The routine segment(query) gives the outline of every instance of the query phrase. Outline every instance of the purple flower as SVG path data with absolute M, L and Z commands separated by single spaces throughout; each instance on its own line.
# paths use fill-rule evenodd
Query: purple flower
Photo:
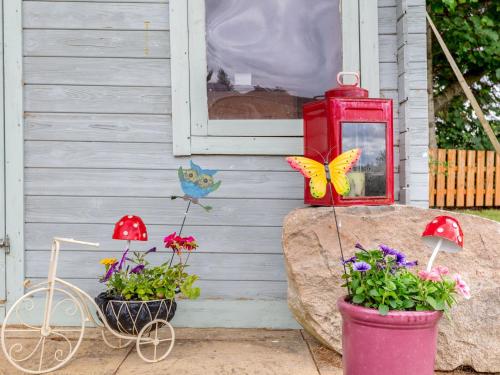
M 129 272 L 135 274 L 141 273 L 144 269 L 146 267 L 142 264 L 140 264 L 136 266 Z
M 121 271 L 126 259 L 127 259 L 127 254 L 129 250 L 128 248 L 123 254 L 118 267 L 118 270 Z
M 381 251 L 382 251 L 384 256 L 391 255 L 397 256 L 395 255 L 398 254 L 398 251 L 389 247 L 389 246 L 382 244 L 380 244 L 379 247 Z
M 368 263 L 361 261 L 359 262 L 355 262 L 353 265 L 353 269 L 356 271 L 361 272 L 365 272 L 371 269 L 371 267 Z
M 117 269 L 118 262 L 114 262 L 109 268 L 104 277 L 99 280 L 101 282 L 105 282 L 109 280 L 112 275 L 116 272 L 116 267 Z
M 343 266 L 344 265 L 349 263 L 353 263 L 357 260 L 356 256 L 353 256 L 347 259 L 348 260 L 342 261 Z
M 366 250 L 358 241 L 355 245 L 355 248 L 359 249 L 363 251 L 367 251 Z
M 407 267 L 413 267 L 417 265 L 418 265 L 418 261 L 416 259 L 415 261 L 409 262 L 405 262 L 404 266 Z
M 154 247 L 145 252 L 145 256 L 146 255 L 152 252 L 156 252 L 156 247 Z
M 395 256 L 396 262 L 399 266 L 404 266 L 406 263 L 406 255 L 400 252 L 396 252 Z

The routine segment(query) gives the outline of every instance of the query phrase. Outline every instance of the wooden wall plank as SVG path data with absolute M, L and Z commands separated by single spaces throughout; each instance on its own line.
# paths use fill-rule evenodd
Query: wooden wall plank
M 436 189 L 436 207 L 444 207 L 445 203 L 446 185 L 445 187 L 446 179 L 446 150 L 439 148 L 437 158 L 437 171 L 436 182 L 437 180 Z
M 145 31 L 134 31 L 122 30 L 118 31 L 110 30 L 29 30 L 24 30 L 23 37 L 24 41 L 23 46 L 25 56 L 100 57 L 164 58 L 170 58 L 170 35 L 168 31 L 149 31 L 146 36 Z
M 397 90 L 398 84 L 398 75 L 397 71 L 398 67 L 396 62 L 391 62 L 387 63 L 379 63 L 380 69 L 380 90 Z
M 436 198 L 435 200 L 436 194 L 436 185 L 437 167 L 436 162 L 437 164 L 437 149 L 430 149 L 429 152 L 429 165 L 430 163 L 429 170 L 429 205 L 430 207 L 434 207 L 436 203 Z
M 458 160 L 457 181 L 456 204 L 457 207 L 463 207 L 465 203 L 465 183 L 466 161 L 466 155 L 467 155 L 465 150 L 458 150 Z
M 197 280 L 196 285 L 201 288 L 201 294 L 199 300 L 216 299 L 234 299 L 274 300 L 278 299 L 282 300 L 286 299 L 287 281 L 268 281 L 254 280 L 250 281 L 240 280 L 234 280 L 230 281 L 222 280 Z M 92 296 L 96 295 L 104 290 L 103 285 L 94 279 L 70 279 L 71 283 L 84 290 Z M 45 280 L 41 278 L 32 278 L 30 279 L 32 286 Z
M 379 35 L 396 34 L 396 7 L 378 7 L 378 25 Z
M 374 17 L 374 14 L 378 13 L 377 3 L 372 0 L 358 0 L 359 4 L 359 31 L 361 86 L 369 90 L 370 97 L 380 97 L 380 83 L 385 81 L 381 77 L 380 69 L 383 67 L 379 62 L 379 41 L 377 33 L 379 29 L 379 21 L 378 17 Z
M 127 212 L 133 212 L 138 215 L 146 222 L 150 224 L 160 224 L 177 225 L 185 210 L 185 202 L 181 200 L 172 201 L 168 198 L 94 197 L 38 196 L 27 196 L 25 200 L 26 207 L 25 222 L 80 223 L 113 223 Z M 283 200 L 269 199 L 264 202 L 260 199 L 220 199 L 208 198 L 203 201 L 214 208 L 211 212 L 207 213 L 199 207 L 195 207 L 189 215 L 189 223 L 195 225 L 210 225 L 214 223 L 218 225 L 262 226 L 281 226 L 283 218 L 294 208 L 303 207 L 303 200 Z
M 162 87 L 120 87 L 98 86 L 67 86 L 45 85 L 25 85 L 24 93 L 25 105 L 25 111 L 34 112 L 66 112 L 99 113 L 166 114 L 171 113 L 171 102 L 170 89 Z
M 396 7 L 396 0 L 378 0 L 378 6 L 379 8 L 384 7 Z
M 484 205 L 484 201 L 485 187 L 484 185 L 485 181 L 485 151 L 479 149 L 477 152 L 476 172 L 475 197 L 476 200 L 475 205 L 476 207 L 480 207 Z
M 25 84 L 97 85 L 136 86 L 170 86 L 170 59 L 95 58 L 51 57 L 24 57 L 24 78 Z
M 4 306 L 8 310 L 12 305 L 24 292 L 24 221 L 23 172 L 24 159 L 23 136 L 23 105 L 22 56 L 22 17 L 21 12 L 22 0 L 8 0 L 2 1 L 3 33 L 2 43 L 3 53 L 3 117 L 5 146 L 4 148 L 5 162 L 3 166 L 5 173 L 5 196 L 1 198 L 5 200 L 5 232 L 9 234 L 10 246 L 10 252 L 6 259 L 6 272 L 3 276 L 6 282 L 7 302 Z
M 466 207 L 473 207 L 475 202 L 475 178 L 476 164 L 475 160 L 476 152 L 475 150 L 468 150 L 467 153 L 466 188 Z
M 195 236 L 201 246 L 195 252 L 206 253 L 244 253 L 248 254 L 265 253 L 281 254 L 281 227 L 256 227 L 248 228 L 240 226 L 225 226 L 211 225 L 203 226 L 191 225 L 188 218 L 183 233 Z M 105 224 L 95 224 L 41 223 L 27 223 L 25 244 L 26 250 L 48 250 L 53 236 L 70 237 L 82 240 L 97 242 L 100 244 L 99 251 L 103 252 L 124 250 L 124 242 L 111 239 L 115 223 Z M 181 223 L 181 218 L 177 219 L 177 224 L 168 226 L 163 224 L 157 226 L 146 222 L 149 241 L 138 241 L 133 244 L 133 250 L 145 251 L 155 246 L 161 251 L 166 251 L 163 247 L 163 238 L 174 231 L 178 231 Z M 60 251 L 88 251 L 88 247 L 71 244 L 66 244 Z M 118 216 L 115 221 L 119 220 Z
M 169 0 L 121 0 L 118 2 L 123 3 L 129 3 L 127 2 L 136 3 L 169 3 Z M 118 1 L 114 0 L 70 0 L 73 2 L 87 2 L 92 3 L 90 2 L 104 3 L 108 2 L 112 3 L 116 3 Z M 69 0 L 23 0 L 26 1 L 31 1 L 50 2 L 66 2 Z
M 380 63 L 393 62 L 397 62 L 397 39 L 396 35 L 391 34 L 387 35 L 379 35 L 379 55 Z M 383 82 L 382 79 L 381 77 L 381 82 Z
M 208 280 L 249 280 L 286 281 L 283 254 L 240 254 L 233 256 L 218 253 L 196 253 L 189 258 L 189 272 L 194 273 Z M 61 252 L 59 257 L 58 270 L 58 276 L 62 278 L 97 278 L 102 275 L 104 269 L 98 260 L 110 256 L 119 257 L 122 252 L 110 253 L 102 253 L 98 251 L 88 252 Z M 40 278 L 45 277 L 48 269 L 50 255 L 49 251 L 26 251 L 26 277 L 33 277 Z M 150 253 L 148 257 L 151 264 L 157 265 L 170 259 L 170 255 L 162 252 Z
M 104 29 L 133 30 L 169 30 L 169 17 L 168 4 L 113 3 L 57 2 L 39 2 L 25 1 L 23 5 L 23 11 L 24 29 Z
M 107 169 L 75 169 L 27 168 L 25 172 L 25 195 L 77 196 L 118 197 L 122 196 L 135 197 L 163 197 L 167 198 L 173 195 L 183 195 L 179 182 L 177 170 L 141 170 L 121 169 L 117 170 Z M 222 181 L 221 187 L 209 196 L 216 198 L 266 198 L 301 199 L 303 195 L 303 175 L 291 170 L 287 172 L 246 171 L 221 171 L 215 175 L 215 179 Z
M 147 142 L 154 143 L 171 143 L 171 116 L 167 115 L 99 114 L 57 113 L 47 113 L 25 112 L 24 133 L 25 140 L 68 141 Z
M 209 136 L 207 137 L 191 136 L 191 150 L 193 154 L 202 154 L 211 155 L 215 154 L 226 155 L 233 155 L 238 154 L 244 149 L 246 153 L 256 155 L 302 155 L 303 151 L 303 140 L 298 137 L 221 137 Z
M 448 149 L 447 152 L 447 164 L 448 162 L 446 188 L 447 189 L 446 196 L 446 206 L 452 207 L 455 205 L 456 185 L 455 187 L 457 170 L 456 163 L 456 155 L 457 153 L 455 149 Z
M 486 151 L 486 181 L 485 202 L 485 206 L 489 207 L 493 205 L 494 189 L 494 173 L 495 151 Z
M 500 206 L 500 154 L 496 153 L 495 170 L 495 206 Z
M 25 167 L 68 168 L 114 168 L 137 169 L 176 169 L 180 166 L 188 166 L 191 159 L 205 168 L 224 170 L 250 170 L 273 171 L 290 171 L 290 167 L 282 156 L 253 156 L 233 155 L 229 157 L 218 155 L 207 155 L 188 157 L 173 157 L 171 144 L 151 143 L 71 142 L 45 141 L 25 141 Z

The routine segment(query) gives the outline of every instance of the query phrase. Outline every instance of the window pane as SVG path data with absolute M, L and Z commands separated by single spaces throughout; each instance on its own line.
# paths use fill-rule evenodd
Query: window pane
M 353 148 L 361 148 L 361 157 L 348 175 L 351 186 L 349 197 L 370 196 L 386 196 L 386 123 L 342 123 L 342 151 L 346 151 Z
M 209 119 L 296 119 L 302 117 L 302 105 L 335 85 L 336 74 L 341 70 L 341 27 L 339 9 L 339 0 L 206 0 L 207 76 Z

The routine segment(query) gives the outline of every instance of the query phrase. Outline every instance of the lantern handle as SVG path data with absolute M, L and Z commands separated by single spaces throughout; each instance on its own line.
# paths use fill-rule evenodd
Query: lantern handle
M 336 79 L 339 86 L 350 86 L 359 87 L 360 81 L 360 76 L 358 72 L 339 72 L 337 75 Z M 348 85 L 343 83 L 343 80 L 340 78 L 347 75 L 351 75 L 355 77 L 356 79 L 355 83 L 351 85 Z

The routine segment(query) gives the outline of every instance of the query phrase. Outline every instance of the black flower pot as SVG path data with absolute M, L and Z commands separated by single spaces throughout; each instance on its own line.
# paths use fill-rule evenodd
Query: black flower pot
M 175 300 L 164 299 L 148 301 L 127 301 L 120 297 L 107 295 L 105 291 L 94 298 L 97 305 L 105 317 L 110 327 L 114 330 L 121 333 L 133 335 L 137 335 L 147 324 L 156 319 L 160 319 L 169 321 L 174 317 L 177 305 Z

